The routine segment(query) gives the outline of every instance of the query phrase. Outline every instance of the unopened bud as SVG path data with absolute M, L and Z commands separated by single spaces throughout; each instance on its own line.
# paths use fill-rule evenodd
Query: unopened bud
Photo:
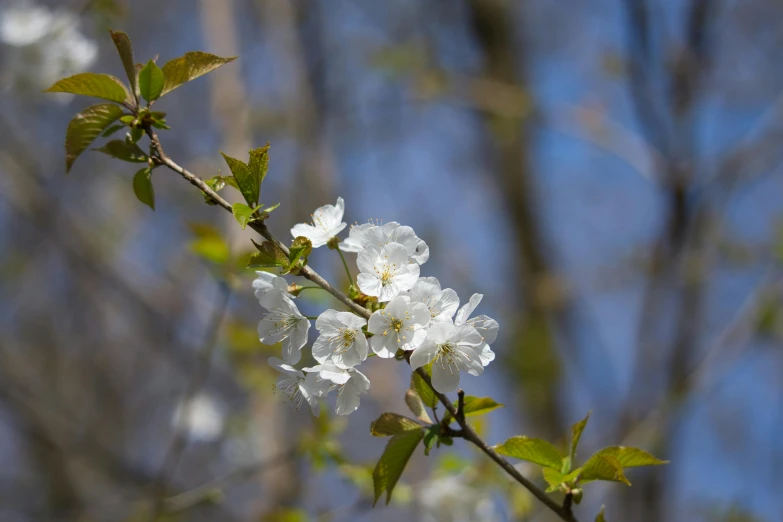
M 571 494 L 574 502 L 578 505 L 580 503 L 582 499 L 583 493 L 582 489 L 578 488 L 571 490 Z
M 293 283 L 289 285 L 287 289 L 290 294 L 296 297 L 300 294 L 303 289 L 303 287 L 302 286 L 295 283 Z

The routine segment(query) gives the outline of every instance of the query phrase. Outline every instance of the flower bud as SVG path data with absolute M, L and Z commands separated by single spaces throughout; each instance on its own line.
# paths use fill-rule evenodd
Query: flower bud
M 327 246 L 330 250 L 334 250 L 339 247 L 338 246 L 340 242 L 341 241 L 339 237 L 335 236 L 332 236 L 327 242 Z
M 582 489 L 578 488 L 571 490 L 571 494 L 574 502 L 578 505 L 580 503 L 582 499 L 583 493 Z

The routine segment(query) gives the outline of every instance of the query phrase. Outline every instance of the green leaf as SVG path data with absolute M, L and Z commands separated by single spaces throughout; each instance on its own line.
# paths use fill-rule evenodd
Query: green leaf
M 161 95 L 162 96 L 184 84 L 236 59 L 236 57 L 224 58 L 207 53 L 201 52 L 189 52 L 184 55 L 167 62 L 162 68 L 165 79 L 164 86 Z
M 268 160 L 270 145 L 268 142 L 265 146 L 254 149 L 251 150 L 249 154 L 250 157 L 249 166 L 251 172 L 256 179 L 259 186 L 263 183 L 268 171 Z
M 542 470 L 543 476 L 549 487 L 545 492 L 550 493 L 556 491 L 562 483 L 566 482 L 564 475 L 557 470 L 545 466 Z
M 242 203 L 234 203 L 232 206 L 232 212 L 237 221 L 241 226 L 243 230 L 244 230 L 249 222 L 253 217 L 254 213 L 262 207 L 259 206 L 255 208 L 251 208 L 246 205 Z
M 240 160 L 231 157 L 221 152 L 234 178 L 239 189 L 249 206 L 257 206 L 259 195 L 259 185 L 251 171 L 248 165 Z
M 280 202 L 276 204 L 272 205 L 261 210 L 260 215 L 260 220 L 264 220 L 268 218 L 270 213 L 276 209 L 280 206 Z
M 595 522 L 606 522 L 605 515 L 605 507 L 606 506 L 602 505 L 600 511 L 597 515 L 595 519 Z
M 489 397 L 484 397 L 464 396 L 464 407 L 463 411 L 466 417 L 482 415 L 499 408 L 504 407 L 504 405 Z M 444 415 L 444 420 L 450 421 L 452 417 L 448 410 Z M 458 409 L 458 402 L 454 402 L 454 407 Z
M 619 461 L 623 468 L 660 465 L 667 464 L 669 461 L 660 460 L 644 450 L 632 447 L 616 446 L 611 446 L 599 450 L 595 455 L 608 455 L 614 457 Z
M 100 148 L 95 150 L 124 161 L 140 163 L 148 161 L 148 157 L 140 147 L 134 143 L 121 140 L 112 140 Z
M 594 454 L 583 466 L 579 475 L 582 482 L 588 482 L 594 480 L 599 480 L 620 482 L 630 486 L 631 484 L 624 475 L 622 465 L 618 459 L 610 455 L 604 455 Z
M 91 96 L 105 99 L 119 103 L 122 103 L 132 98 L 127 89 L 121 81 L 115 77 L 107 74 L 89 73 L 82 73 L 58 81 L 44 92 L 63 92 L 80 95 Z
M 387 495 L 386 504 L 390 501 L 393 490 L 401 475 L 410 457 L 422 439 L 424 429 L 406 431 L 393 436 L 387 444 L 383 454 L 379 460 L 373 471 L 374 497 L 373 507 L 385 491 Z
M 106 103 L 91 106 L 75 116 L 70 122 L 67 129 L 65 145 L 66 153 L 66 172 L 69 172 L 77 157 L 88 148 L 91 143 L 112 123 L 122 115 L 123 109 L 116 105 Z
M 111 36 L 114 42 L 131 86 L 131 89 L 134 94 L 134 98 L 138 101 L 139 89 L 131 41 L 127 34 L 121 31 L 116 31 L 110 30 Z
M 422 401 L 425 406 L 432 408 L 438 404 L 438 399 L 429 385 L 420 377 L 416 371 L 412 372 L 411 384 L 411 388 L 415 391 Z M 423 367 L 431 376 L 431 365 L 428 365 Z
M 438 423 L 429 427 L 425 432 L 423 439 L 424 448 L 424 452 L 425 456 L 429 456 L 430 451 L 435 444 L 438 440 L 440 435 L 441 427 Z
M 535 438 L 531 438 L 524 436 L 516 436 L 506 440 L 503 444 L 495 446 L 494 449 L 501 454 L 535 463 L 547 467 L 552 468 L 559 471 L 562 463 L 562 457 L 558 449 L 552 444 L 542 439 Z
M 140 170 L 136 173 L 133 179 L 133 186 L 134 192 L 138 200 L 147 205 L 154 210 L 155 209 L 154 200 L 154 189 L 151 180 L 151 170 L 149 167 Z
M 101 136 L 102 137 L 108 137 L 112 135 L 118 131 L 126 127 L 126 125 L 120 124 L 116 124 L 109 127 L 105 130 Z M 113 107 L 118 107 L 115 105 L 107 104 L 112 106 Z
M 274 267 L 278 266 L 287 267 L 288 263 L 288 258 L 282 250 L 274 244 L 269 241 L 264 241 L 261 245 L 253 242 L 258 250 L 258 252 L 251 255 L 247 268 L 255 268 Z
M 405 402 L 411 411 L 417 418 L 423 422 L 430 424 L 433 422 L 427 412 L 422 400 L 414 390 L 408 389 L 405 395 Z
M 135 127 L 130 130 L 130 141 L 133 143 L 138 143 L 143 137 L 145 133 L 144 129 L 140 127 Z
M 590 412 L 589 411 L 585 418 L 578 422 L 572 425 L 571 432 L 571 441 L 569 450 L 569 454 L 570 462 L 573 462 L 575 457 L 577 448 L 583 431 L 588 421 L 590 416 Z
M 422 428 L 420 424 L 409 418 L 391 412 L 387 412 L 380 415 L 381 416 L 370 424 L 370 433 L 374 436 L 391 436 L 396 435 L 405 431 L 413 430 Z
M 307 259 L 312 250 L 312 244 L 310 240 L 304 236 L 300 236 L 295 238 L 289 250 L 289 262 L 287 267 L 283 274 L 288 273 L 299 265 L 301 259 L 301 266 L 305 266 L 307 262 Z
M 139 74 L 138 80 L 140 93 L 148 102 L 152 102 L 156 100 L 160 97 L 163 90 L 165 80 L 163 72 L 151 59 Z

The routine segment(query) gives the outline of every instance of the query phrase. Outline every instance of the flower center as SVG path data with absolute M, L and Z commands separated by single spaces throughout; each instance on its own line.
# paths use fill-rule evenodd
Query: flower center
M 296 377 L 294 377 L 280 379 L 275 386 L 284 394 L 288 397 L 294 407 L 298 410 L 301 406 L 304 400 L 299 384 L 303 379 Z
M 391 320 L 390 324 L 390 328 L 394 330 L 394 331 L 398 333 L 403 329 L 404 325 L 403 321 L 399 319 L 395 318 Z
M 459 373 L 458 361 L 461 356 L 469 361 L 469 357 L 465 354 L 455 349 L 453 344 L 448 342 L 438 346 L 438 353 L 433 364 L 439 364 L 442 370 L 448 369 L 451 374 Z
M 394 271 L 392 266 L 386 264 L 380 274 L 380 279 L 383 286 L 385 286 L 391 283 L 394 276 Z

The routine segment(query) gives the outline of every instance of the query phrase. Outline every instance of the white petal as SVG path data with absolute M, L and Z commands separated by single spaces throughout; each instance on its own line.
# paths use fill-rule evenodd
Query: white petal
M 425 341 L 411 353 L 410 360 L 411 368 L 414 370 L 427 364 L 434 360 L 438 352 L 438 347 L 434 342 Z
M 396 283 L 396 280 L 394 280 L 390 283 L 385 286 L 378 280 L 380 286 L 380 290 L 378 294 L 376 294 L 379 302 L 387 302 L 394 298 L 398 295 L 400 291 L 399 287 Z M 361 290 L 361 284 L 360 287 Z
M 302 236 L 312 240 L 312 238 L 316 237 L 320 234 L 317 229 L 311 225 L 304 223 L 300 223 L 291 228 L 291 234 L 294 238 Z
M 384 330 L 388 325 L 388 321 L 385 317 L 384 310 L 376 310 L 371 316 L 368 322 L 368 332 L 374 334 L 378 334 Z
M 427 340 L 435 343 L 436 344 L 443 344 L 451 340 L 456 331 L 456 327 L 452 323 L 439 322 L 431 325 L 427 333 Z
M 380 280 L 374 274 L 372 275 L 368 273 L 359 273 L 356 279 L 357 285 L 363 293 L 369 296 L 378 296 L 381 294 L 383 287 Z
M 337 333 L 343 326 L 343 324 L 339 317 L 340 312 L 332 309 L 327 309 L 320 314 L 316 320 L 316 328 L 321 332 L 333 335 Z
M 339 368 L 335 365 L 329 362 L 320 365 L 319 374 L 321 378 L 330 381 L 335 384 L 345 384 L 350 379 L 350 375 L 348 371 Z
M 471 347 L 463 345 L 456 345 L 454 349 L 462 354 L 460 357 L 456 358 L 457 363 L 460 369 L 472 375 L 477 376 L 482 374 L 484 370 L 484 366 L 481 361 L 480 355 Z
M 313 344 L 312 349 L 312 355 L 319 363 L 323 363 L 331 357 L 333 353 L 332 346 L 327 335 L 320 335 Z
M 407 290 L 413 287 L 418 279 L 420 271 L 420 266 L 414 263 L 412 264 L 407 264 L 402 266 L 394 277 L 394 282 L 401 292 Z
M 370 344 L 373 351 L 378 357 L 385 358 L 393 358 L 395 355 L 398 348 L 396 341 L 396 336 L 390 335 L 386 336 L 379 334 L 375 334 L 370 340 Z
M 374 274 L 376 265 L 381 263 L 383 259 L 379 250 L 372 247 L 368 247 L 359 252 L 357 259 L 357 266 L 361 272 L 365 273 Z
M 289 364 L 293 365 L 299 362 L 301 358 L 301 354 L 300 347 L 297 347 L 295 342 L 293 340 L 290 336 L 285 339 L 281 342 L 282 348 L 282 359 Z
M 495 320 L 484 315 L 483 315 L 467 320 L 468 324 L 472 325 L 484 337 L 484 341 L 490 344 L 495 342 L 499 328 L 499 324 Z
M 457 326 L 452 339 L 461 344 L 465 344 L 473 346 L 477 346 L 483 342 L 483 339 L 481 335 L 475 328 L 468 324 L 464 324 Z
M 410 306 L 410 322 L 419 328 L 427 326 L 430 322 L 431 316 L 429 309 L 422 303 L 415 303 Z
M 337 317 L 340 322 L 347 327 L 354 330 L 359 330 L 368 323 L 366 320 L 350 312 L 338 312 Z
M 461 324 L 467 321 L 470 315 L 475 309 L 483 298 L 482 294 L 475 293 L 471 297 L 468 303 L 465 304 L 457 313 L 455 320 L 455 324 Z
M 458 388 L 460 380 L 460 371 L 452 365 L 445 364 L 441 365 L 440 360 L 432 365 L 432 384 L 434 389 L 442 393 L 452 392 Z
M 360 252 L 369 245 L 369 232 L 378 227 L 371 223 L 364 223 L 366 224 L 352 226 L 349 232 L 349 236 L 340 245 L 341 250 L 345 252 Z
M 495 354 L 487 343 L 482 343 L 482 344 L 474 348 L 478 355 L 483 366 L 486 366 L 495 359 Z
M 406 312 L 408 312 L 410 307 L 410 302 L 408 298 L 404 296 L 398 296 L 390 301 L 386 306 L 384 310 L 386 316 L 396 318 L 404 318 Z
M 420 265 L 425 263 L 429 258 L 430 254 L 428 245 L 424 241 L 419 239 L 415 250 L 411 257 L 414 261 Z
M 414 349 L 421 345 L 425 341 L 427 334 L 427 330 L 423 328 L 414 331 L 412 336 L 408 343 L 404 346 L 402 348 L 407 351 Z
M 358 355 L 361 362 L 368 358 L 368 342 L 363 332 L 359 331 L 356 333 L 355 344 L 355 348 Z
M 398 243 L 388 243 L 381 251 L 384 256 L 386 256 L 387 263 L 397 267 L 398 270 L 403 267 L 409 264 L 409 256 L 406 248 L 402 245 Z M 415 278 L 411 284 L 412 287 L 415 282 Z M 418 277 L 417 273 L 416 280 Z
M 449 288 L 442 291 L 438 305 L 439 313 L 438 315 L 441 319 L 446 318 L 452 318 L 456 312 L 459 306 L 459 298 L 457 294 L 454 290 Z
M 301 371 L 286 363 L 282 360 L 276 357 L 270 357 L 268 360 L 268 364 L 280 372 L 293 376 L 304 378 L 304 373 Z
M 279 323 L 279 318 L 270 314 L 265 314 L 259 322 L 257 329 L 260 342 L 262 343 L 271 345 L 280 342 L 287 333 L 280 330 Z

